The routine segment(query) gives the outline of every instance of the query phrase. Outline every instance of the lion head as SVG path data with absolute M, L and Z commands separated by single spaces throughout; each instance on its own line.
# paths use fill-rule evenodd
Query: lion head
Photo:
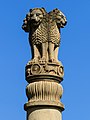
M 41 23 L 41 22 L 43 18 L 46 13 L 46 10 L 43 8 L 33 8 L 35 9 L 30 9 L 30 10 L 26 15 L 25 20 L 24 18 L 22 28 L 25 32 L 29 32 L 30 30 L 31 25 L 33 27 L 37 26 L 36 27 Z
M 38 26 L 41 22 L 43 18 L 46 13 L 45 9 L 43 8 L 33 8 L 35 9 L 30 9 L 30 21 L 31 25 Z

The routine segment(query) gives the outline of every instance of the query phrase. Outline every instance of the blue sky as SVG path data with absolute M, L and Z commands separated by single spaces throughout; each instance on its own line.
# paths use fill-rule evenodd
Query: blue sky
M 27 99 L 25 92 L 25 88 L 27 84 L 25 80 L 25 66 L 27 62 L 31 59 L 30 49 L 28 41 L 28 34 L 24 32 L 21 28 L 23 21 L 24 18 L 26 14 L 29 10 L 30 8 L 39 7 L 44 7 L 48 12 L 56 8 L 60 9 L 66 16 L 68 22 L 67 26 L 63 29 L 61 29 L 61 46 L 59 52 L 59 60 L 61 60 L 64 66 L 65 72 L 64 80 L 62 84 L 64 88 L 64 93 L 62 99 L 62 101 L 65 106 L 65 110 L 63 113 L 63 120 L 90 120 L 90 0 L 56 0 L 24 0 L 20 2 L 21 1 L 15 0 L 12 1 L 10 0 L 6 1 L 1 1 L 0 4 L 0 120 L 26 120 L 26 113 L 23 108 L 24 103 L 28 100 Z

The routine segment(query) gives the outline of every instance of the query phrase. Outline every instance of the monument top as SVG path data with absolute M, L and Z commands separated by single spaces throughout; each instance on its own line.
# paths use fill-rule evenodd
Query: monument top
M 65 15 L 59 10 L 57 8 L 53 10 L 48 13 L 46 11 L 44 8 L 33 8 L 35 9 L 30 9 L 29 13 L 26 16 L 23 22 L 22 28 L 24 31 L 29 33 L 29 42 L 31 46 L 32 56 L 32 60 L 29 61 L 26 67 L 27 80 L 31 75 L 32 78 L 32 75 L 41 75 L 45 74 L 52 75 L 57 75 L 55 76 L 60 77 L 60 80 L 58 81 L 61 81 L 61 77 L 62 79 L 64 74 L 62 62 L 58 61 L 58 51 L 60 44 L 60 39 L 61 35 L 60 32 L 60 28 L 62 28 L 66 25 L 67 21 Z
M 23 22 L 24 22 L 22 26 L 22 28 L 25 32 L 29 32 L 29 42 L 31 46 L 32 54 L 32 60 L 30 62 L 42 61 L 45 62 L 45 61 L 48 62 L 58 62 L 58 49 L 60 45 L 60 28 L 62 28 L 66 25 L 67 21 L 65 15 L 59 10 L 57 8 L 48 13 L 46 11 L 44 8 L 33 8 L 35 9 L 30 9 L 29 13 L 26 16 Z

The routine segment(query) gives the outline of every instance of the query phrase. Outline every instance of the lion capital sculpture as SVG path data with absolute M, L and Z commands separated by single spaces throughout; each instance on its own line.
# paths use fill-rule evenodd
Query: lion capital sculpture
M 58 49 L 60 45 L 60 28 L 62 28 L 66 25 L 67 21 L 65 16 L 64 15 L 60 10 L 56 9 L 55 9 L 52 11 L 48 13 L 46 11 L 44 8 L 33 8 L 35 9 L 30 9 L 29 13 L 26 16 L 23 22 L 24 22 L 22 26 L 22 28 L 25 32 L 29 32 L 29 42 L 31 46 L 32 54 L 32 60 L 30 61 L 34 62 L 37 61 L 54 62 L 58 62 Z

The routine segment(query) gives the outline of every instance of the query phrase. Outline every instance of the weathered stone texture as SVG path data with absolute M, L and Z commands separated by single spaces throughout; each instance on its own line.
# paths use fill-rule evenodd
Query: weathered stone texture
M 61 61 L 58 61 L 58 50 L 60 45 L 61 37 L 60 28 L 62 28 L 66 25 L 67 21 L 65 16 L 60 10 L 56 9 L 55 9 L 48 13 L 46 11 L 44 8 L 33 8 L 35 9 L 30 9 L 29 13 L 26 16 L 23 22 L 22 28 L 24 31 L 29 33 L 29 41 L 31 48 L 32 54 L 32 58 L 27 64 L 25 70 L 25 74 L 26 80 L 28 83 L 27 87 L 26 88 L 26 93 L 28 100 L 28 101 L 24 106 L 24 108 L 27 112 L 27 120 L 62 120 L 62 114 L 61 114 L 64 109 L 64 105 L 62 103 L 60 99 L 61 99 L 63 93 L 63 89 L 61 84 L 60 83 L 62 82 L 64 74 L 64 69 L 62 64 Z
M 60 36 L 61 36 L 60 32 L 60 28 L 63 28 L 66 24 L 67 23 L 65 15 L 59 10 L 57 9 L 55 9 L 48 13 L 46 11 L 44 8 L 34 8 L 33 10 L 32 8 L 26 16 L 24 20 L 24 22 L 22 26 L 22 27 L 25 32 L 29 32 L 29 42 L 31 46 L 32 54 L 32 62 L 41 61 L 47 61 L 54 62 L 58 62 L 58 58 L 57 60 L 58 54 L 58 50 L 60 43 Z

